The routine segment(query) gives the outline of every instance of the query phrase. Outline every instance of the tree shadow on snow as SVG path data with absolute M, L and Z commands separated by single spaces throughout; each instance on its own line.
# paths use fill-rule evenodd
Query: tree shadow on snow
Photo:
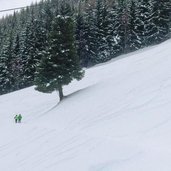
M 52 111 L 58 107 L 63 104 L 68 100 L 73 98 L 73 97 L 83 93 L 83 92 L 88 90 L 94 87 L 96 85 L 91 85 L 89 86 L 84 88 L 76 91 L 66 96 L 64 96 L 63 100 L 58 102 L 58 103 L 46 111 L 39 115 L 39 117 L 42 117 L 46 114 Z

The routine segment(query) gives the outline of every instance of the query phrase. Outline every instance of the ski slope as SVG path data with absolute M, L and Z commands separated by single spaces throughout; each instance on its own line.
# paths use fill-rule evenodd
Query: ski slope
M 171 47 L 171 39 L 162 44 L 141 50 L 131 54 L 123 56 L 118 59 L 92 68 L 87 70 L 84 78 L 80 82 L 75 81 L 63 89 L 66 97 L 61 103 L 57 104 L 59 100 L 57 92 L 50 94 L 45 94 L 35 91 L 33 87 L 14 92 L 0 97 L 0 171 L 171 171 Z M 15 125 L 13 117 L 19 113 L 23 114 L 23 122 Z

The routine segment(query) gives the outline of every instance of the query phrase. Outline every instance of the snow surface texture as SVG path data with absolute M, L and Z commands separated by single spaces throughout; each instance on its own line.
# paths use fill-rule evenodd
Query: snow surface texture
M 118 60 L 114 60 L 105 64 L 96 66 L 90 69 L 86 70 L 85 78 L 79 82 L 75 81 L 67 87 L 64 87 L 64 92 L 67 97 L 62 102 L 57 105 L 58 99 L 58 95 L 56 92 L 52 94 L 45 94 L 35 91 L 33 87 L 2 96 L 0 98 L 0 171 L 171 171 L 171 47 L 171 39 L 163 44 L 123 56 Z M 23 120 L 21 124 L 15 124 L 13 117 L 19 113 L 23 114 Z
M 4 10 L 14 8 L 29 6 L 31 3 L 39 2 L 41 0 L 0 0 L 0 10 Z M 0 14 L 0 18 L 9 14 L 13 14 L 14 11 L 9 11 L 7 12 L 1 12 Z

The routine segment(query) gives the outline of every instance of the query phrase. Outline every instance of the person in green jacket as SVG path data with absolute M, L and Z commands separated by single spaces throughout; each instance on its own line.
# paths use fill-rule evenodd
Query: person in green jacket
M 16 124 L 18 121 L 18 115 L 15 115 L 14 119 Z
M 22 117 L 22 115 L 20 113 L 18 116 L 18 122 L 21 123 Z

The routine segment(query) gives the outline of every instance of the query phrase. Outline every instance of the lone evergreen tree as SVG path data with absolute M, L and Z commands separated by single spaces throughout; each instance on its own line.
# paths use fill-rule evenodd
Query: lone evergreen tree
M 47 93 L 53 92 L 53 91 L 57 90 L 59 91 L 59 95 L 60 101 L 64 98 L 63 92 L 63 88 L 62 90 L 63 85 L 67 85 L 74 79 L 80 80 L 83 76 L 84 71 L 82 71 L 79 63 L 79 59 L 76 53 L 74 34 L 74 22 L 72 18 L 71 8 L 70 8 L 69 4 L 63 3 L 61 6 L 61 14 L 56 16 L 52 24 L 52 31 L 50 32 L 49 39 L 49 44 L 46 51 L 43 56 L 39 66 L 38 67 L 35 80 L 36 88 L 36 90 Z

